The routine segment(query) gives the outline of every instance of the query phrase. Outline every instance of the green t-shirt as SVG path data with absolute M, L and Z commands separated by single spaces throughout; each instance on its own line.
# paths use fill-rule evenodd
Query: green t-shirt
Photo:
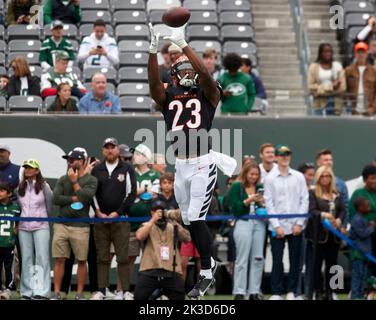
M 39 62 L 47 62 L 51 67 L 54 66 L 57 51 L 65 51 L 69 56 L 69 60 L 74 61 L 76 57 L 74 50 L 73 44 L 67 39 L 64 36 L 58 45 L 53 41 L 52 37 L 49 38 L 43 41 L 40 51 Z
M 360 196 L 368 200 L 371 206 L 371 211 L 367 218 L 368 221 L 376 221 L 376 192 L 371 192 L 369 191 L 365 188 L 362 188 L 355 190 L 350 200 L 349 207 L 349 211 L 350 223 L 354 216 L 356 212 L 356 211 L 353 204 L 355 199 Z
M 21 210 L 17 203 L 9 203 L 8 205 L 0 204 L 0 248 L 9 248 L 14 247 L 15 243 L 15 239 L 14 230 L 16 225 L 15 221 L 1 220 L 1 217 L 17 217 L 21 215 Z
M 255 86 L 253 80 L 249 75 L 239 72 L 235 75 L 231 75 L 226 71 L 218 80 L 222 87 L 223 91 L 229 91 L 233 94 L 228 97 L 223 96 L 222 101 L 221 112 L 226 113 L 246 113 L 252 111 L 253 106 L 256 94 Z

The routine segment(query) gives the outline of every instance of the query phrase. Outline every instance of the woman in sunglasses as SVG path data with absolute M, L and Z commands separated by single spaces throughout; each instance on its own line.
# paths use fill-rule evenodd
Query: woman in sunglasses
M 51 285 L 50 272 L 50 232 L 48 222 L 33 221 L 19 222 L 19 237 L 22 259 L 21 282 L 21 295 L 22 299 L 28 300 L 32 299 L 37 300 L 44 300 L 48 299 Z M 52 211 L 52 192 L 50 187 L 41 174 L 39 160 L 32 159 L 24 161 L 23 166 L 24 170 L 22 179 L 16 192 L 19 204 L 22 210 L 21 217 L 46 218 Z

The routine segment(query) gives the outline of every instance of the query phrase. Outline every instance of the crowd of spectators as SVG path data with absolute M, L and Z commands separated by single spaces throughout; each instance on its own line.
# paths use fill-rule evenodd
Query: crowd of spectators
M 102 160 L 89 156 L 84 148 L 76 147 L 63 157 L 67 162 L 67 172 L 51 188 L 43 176 L 43 169 L 37 159 L 28 159 L 20 166 L 10 162 L 11 150 L 7 145 L 0 146 L 0 216 L 49 217 L 70 218 L 74 221 L 53 223 L 51 236 L 48 222 L 30 221 L 14 222 L 2 221 L 0 239 L 0 267 L 5 269 L 0 296 L 4 299 L 11 299 L 16 289 L 12 268 L 15 250 L 20 264 L 20 294 L 22 299 L 64 299 L 70 290 L 73 262 L 78 261 L 76 300 L 88 298 L 95 300 L 112 299 L 183 299 L 185 291 L 189 285 L 188 264 L 191 259 L 197 263 L 198 253 L 181 221 L 180 211 L 174 197 L 174 174 L 168 173 L 164 155 L 154 155 L 146 145 L 141 144 L 132 149 L 113 138 L 108 138 L 102 144 Z M 348 258 L 352 265 L 351 299 L 364 299 L 368 293 L 366 283 L 375 270 L 364 254 L 375 253 L 376 189 L 376 168 L 374 163 L 365 167 L 362 173 L 363 182 L 349 199 L 345 183 L 333 173 L 333 153 L 327 149 L 317 152 L 315 165 L 308 162 L 299 166 L 298 171 L 291 168 L 292 149 L 287 145 L 266 143 L 260 146 L 259 164 L 253 156 L 245 156 L 239 176 L 228 178 L 225 192 L 221 193 L 217 187 L 210 209 L 210 215 L 225 213 L 236 215 L 237 220 L 210 226 L 214 240 L 219 233 L 228 238 L 228 269 L 233 281 L 233 294 L 235 299 L 263 300 L 264 296 L 262 282 L 265 278 L 265 243 L 270 243 L 272 262 L 270 300 L 298 300 L 313 297 L 318 300 L 336 300 L 336 294 L 330 284 L 330 268 L 338 264 L 338 254 L 344 243 L 321 224 L 325 220 L 341 233 L 351 238 L 362 251 L 351 249 Z M 125 217 L 152 217 L 146 222 L 111 222 L 91 224 L 73 219 L 94 217 L 105 219 Z M 254 216 L 266 213 L 270 215 L 310 213 L 309 218 L 246 219 L 248 215 Z M 117 262 L 117 281 L 115 293 L 110 292 L 109 271 L 114 256 Z M 285 289 L 283 260 L 285 243 L 288 243 L 290 264 L 287 285 Z M 135 260 L 141 257 L 135 288 L 131 283 Z M 40 286 L 32 286 L 34 279 L 29 271 L 37 265 Z M 84 291 L 88 273 L 90 296 Z M 50 266 L 50 242 L 54 264 Z M 50 269 L 54 270 L 52 293 Z M 196 275 L 201 266 L 195 263 Z

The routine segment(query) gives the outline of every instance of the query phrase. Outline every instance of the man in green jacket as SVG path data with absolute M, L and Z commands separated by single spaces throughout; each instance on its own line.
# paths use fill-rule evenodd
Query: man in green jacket
M 221 76 L 218 80 L 222 87 L 224 92 L 222 99 L 221 113 L 247 113 L 252 111 L 253 106 L 256 95 L 256 92 L 254 82 L 250 76 L 239 71 L 239 70 L 242 65 L 242 60 L 240 56 L 234 53 L 226 55 L 223 61 L 223 65 L 227 71 Z
M 97 186 L 97 179 L 84 171 L 87 163 L 87 154 L 85 150 L 81 148 L 77 148 L 62 157 L 68 161 L 68 170 L 67 175 L 62 176 L 58 181 L 54 190 L 54 204 L 58 206 L 58 217 L 76 219 L 89 217 L 90 204 L 96 192 Z M 54 224 L 54 234 L 52 244 L 52 255 L 55 259 L 54 274 L 54 294 L 52 298 L 56 300 L 61 299 L 60 294 L 61 284 L 64 273 L 65 260 L 70 258 L 72 249 L 78 263 L 77 276 L 77 289 L 76 300 L 83 300 L 83 291 L 87 274 L 87 260 L 89 244 L 89 224 L 85 222 L 64 222 Z
M 64 23 L 77 24 L 81 22 L 81 17 L 80 0 L 46 0 L 43 8 L 43 12 L 44 24 L 50 24 L 54 20 L 60 20 Z

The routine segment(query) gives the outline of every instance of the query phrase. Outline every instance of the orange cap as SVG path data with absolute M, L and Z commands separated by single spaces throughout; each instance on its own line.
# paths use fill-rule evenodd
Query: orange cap
M 354 47 L 354 51 L 357 52 L 359 50 L 363 50 L 367 52 L 368 52 L 368 44 L 364 42 L 359 42 L 357 43 L 356 43 Z

